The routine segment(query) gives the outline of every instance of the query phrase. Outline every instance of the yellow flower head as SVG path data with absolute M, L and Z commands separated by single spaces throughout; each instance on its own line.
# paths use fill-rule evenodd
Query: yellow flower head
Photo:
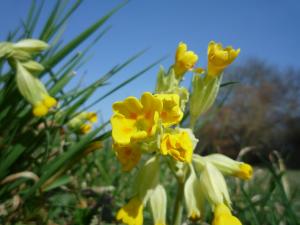
M 161 152 L 164 156 L 165 155 L 169 154 L 170 155 L 174 158 L 179 161 L 187 162 L 191 162 L 193 150 L 193 143 L 189 134 L 187 131 L 179 131 L 181 132 L 170 134 L 172 133 L 167 133 L 163 134 L 160 146 Z
M 116 216 L 116 219 L 126 224 L 131 225 L 142 225 L 143 223 L 143 204 L 141 200 L 139 198 L 135 197 L 134 197 L 124 206 L 119 210 Z
M 138 147 L 134 145 L 123 146 L 120 146 L 116 144 L 113 147 L 116 153 L 117 158 L 121 164 L 122 166 L 122 170 L 125 172 L 129 171 L 136 166 L 136 165 L 139 161 L 141 157 L 141 153 L 140 149 L 136 148 Z
M 93 112 L 88 112 L 86 116 L 86 119 L 92 123 L 96 123 L 98 120 L 97 113 Z
M 175 57 L 174 71 L 175 71 L 176 78 L 181 79 L 184 73 L 192 69 L 198 60 L 198 56 L 192 51 L 187 51 L 187 46 L 185 43 L 181 42 L 180 42 L 177 48 L 176 54 Z
M 229 209 L 226 205 L 222 204 L 218 204 L 220 205 L 217 205 L 214 211 L 214 219 L 212 223 L 212 225 L 242 225 L 242 224 L 239 220 L 239 219 L 232 215 Z
M 48 95 L 46 95 L 43 99 L 43 101 L 42 101 L 44 105 L 48 108 L 51 108 L 57 105 L 57 100 L 54 98 Z
M 154 135 L 156 131 L 159 118 L 162 108 L 162 103 L 159 99 L 154 97 L 151 93 L 145 92 L 142 96 L 140 101 L 134 97 L 130 97 L 126 98 L 123 102 L 114 102 L 113 107 L 114 114 L 111 118 L 112 130 L 112 136 L 114 140 L 117 144 L 124 145 L 128 145 L 132 141 L 141 140 Z
M 253 170 L 251 166 L 252 165 L 250 165 L 246 163 L 243 163 L 239 165 L 239 170 L 236 174 L 236 176 L 242 179 L 247 180 L 251 179 L 251 178 L 253 174 Z
M 80 133 L 82 134 L 86 134 L 90 132 L 92 128 L 92 125 L 90 124 L 82 124 L 80 127 Z
M 32 112 L 34 116 L 39 117 L 45 116 L 48 112 L 49 110 L 47 109 L 49 108 L 44 105 L 45 104 L 40 103 L 38 103 L 33 107 Z
M 178 124 L 181 120 L 183 116 L 183 112 L 181 111 L 180 104 L 180 99 L 179 95 L 175 94 L 156 94 L 155 97 L 156 97 L 162 101 L 163 105 L 162 111 L 161 111 L 160 115 L 162 122 L 162 124 L 166 127 L 168 127 L 172 125 Z
M 57 104 L 57 100 L 54 98 L 48 95 L 44 95 L 42 98 L 42 100 L 37 102 L 38 103 L 34 103 L 32 111 L 33 115 L 37 117 L 41 117 L 46 115 L 49 111 L 49 109 L 56 106 Z
M 208 46 L 208 74 L 214 76 L 216 76 L 220 74 L 228 65 L 232 63 L 239 54 L 240 53 L 240 49 L 235 50 L 231 47 L 233 46 L 228 46 L 225 48 L 222 47 L 222 44 L 211 41 Z

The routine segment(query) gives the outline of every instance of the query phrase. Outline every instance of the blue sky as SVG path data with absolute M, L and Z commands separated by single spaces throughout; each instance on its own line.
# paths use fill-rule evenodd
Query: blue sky
M 131 0 L 128 5 L 123 8 L 108 21 L 107 26 L 112 25 L 112 30 L 93 48 L 94 57 L 85 65 L 83 70 L 78 71 L 78 76 L 86 74 L 82 85 L 87 84 L 106 72 L 114 65 L 123 61 L 140 50 L 150 47 L 148 52 L 125 70 L 118 74 L 116 78 L 112 80 L 111 85 L 99 91 L 99 96 L 119 82 L 124 80 L 147 65 L 164 55 L 169 54 L 169 58 L 161 63 L 167 68 L 173 61 L 173 55 L 177 45 L 181 41 L 186 42 L 191 49 L 199 54 L 199 66 L 206 66 L 206 51 L 207 45 L 210 40 L 221 42 L 225 45 L 230 45 L 241 48 L 241 53 L 235 64 L 241 63 L 250 57 L 257 57 L 280 68 L 295 67 L 300 69 L 300 59 L 299 55 L 300 47 L 300 0 L 294 0 L 195 0 Z M 81 7 L 66 26 L 64 40 L 69 40 L 120 2 L 116 0 L 85 0 Z M 100 111 L 108 118 L 111 111 L 111 102 L 122 99 L 129 95 L 139 96 L 142 91 L 153 91 L 158 67 L 150 71 L 123 90 L 93 108 Z M 26 14 L 29 7 L 29 0 L 1 0 L 0 25 L 1 29 L 0 39 L 3 40 L 8 31 L 15 27 Z M 54 1 L 47 0 L 45 8 L 50 8 Z

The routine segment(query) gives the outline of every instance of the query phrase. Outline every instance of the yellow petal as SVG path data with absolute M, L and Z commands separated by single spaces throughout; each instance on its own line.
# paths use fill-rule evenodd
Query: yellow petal
M 44 104 L 40 103 L 33 107 L 33 112 L 34 116 L 39 117 L 45 116 L 48 112 L 48 109 Z
M 126 224 L 131 225 L 142 225 L 143 223 L 143 204 L 141 200 L 140 200 L 136 197 L 134 197 L 125 205 L 119 210 L 117 214 L 116 219 Z
M 180 107 L 180 99 L 179 95 L 175 94 L 158 94 L 154 96 L 156 97 L 162 101 L 163 105 L 162 111 L 160 115 L 161 115 L 162 122 L 165 127 L 168 127 L 179 123 L 181 120 L 183 116 L 183 113 Z
M 161 100 L 160 100 L 156 98 L 149 92 L 144 92 L 141 98 L 141 103 L 143 106 L 143 112 L 146 114 L 150 114 L 155 112 L 156 111 L 161 112 L 162 108 L 162 104 Z M 145 116 L 147 117 L 151 116 L 149 115 L 150 116 Z
M 87 115 L 87 120 L 91 122 L 92 123 L 96 123 L 98 120 L 97 113 L 93 112 L 88 112 Z
M 46 96 L 43 100 L 43 104 L 49 108 L 51 108 L 57 105 L 57 103 L 56 99 L 50 96 Z
M 168 133 L 163 134 L 161 142 L 160 147 L 161 154 L 165 155 L 168 154 L 172 156 L 174 158 L 179 161 L 187 162 L 191 162 L 193 150 L 193 144 L 191 139 L 188 133 L 184 131 L 179 132 L 181 133 L 168 134 Z
M 220 204 L 216 206 L 214 213 L 214 219 L 212 223 L 212 225 L 242 225 L 242 224 L 239 220 L 239 219 L 232 215 L 230 211 L 227 206 L 223 204 Z
M 83 124 L 82 126 L 81 124 L 80 131 L 82 134 L 87 134 L 89 131 L 90 133 L 90 131 L 92 128 L 91 124 Z
M 253 169 L 252 169 L 251 165 L 250 165 L 246 163 L 242 163 L 241 165 L 240 163 L 239 169 L 241 169 L 237 172 L 236 176 L 242 179 L 248 180 L 252 177 L 253 173 Z
M 222 44 L 211 41 L 208 46 L 208 52 L 207 50 L 208 56 L 208 74 L 212 76 L 217 76 L 222 73 L 225 68 L 233 62 L 240 52 L 240 48 L 236 50 L 231 47 L 233 46 L 228 46 L 225 48 L 222 47 Z
M 130 143 L 130 140 L 132 136 L 136 131 L 137 129 L 135 126 L 136 121 L 132 119 L 127 119 L 124 115 L 117 113 L 111 117 L 112 131 L 112 136 L 115 142 L 121 145 L 126 145 Z
M 122 102 L 115 102 L 112 107 L 113 107 L 114 112 L 117 112 L 126 116 L 127 117 L 132 118 L 136 118 L 142 111 L 142 106 L 140 102 L 137 98 L 133 97 L 128 97 Z
M 175 57 L 175 61 L 174 66 L 173 66 L 176 77 L 176 78 L 180 80 L 184 74 L 184 73 L 193 68 L 198 60 L 198 56 L 192 51 L 187 51 L 187 46 L 185 43 L 181 42 L 180 42 L 177 48 L 176 54 Z

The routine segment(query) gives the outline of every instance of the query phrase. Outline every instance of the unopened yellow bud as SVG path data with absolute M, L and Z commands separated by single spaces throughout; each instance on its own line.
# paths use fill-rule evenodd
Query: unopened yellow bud
M 87 120 L 91 122 L 92 123 L 96 123 L 98 120 L 97 114 L 94 112 L 88 112 L 87 115 Z
M 252 169 L 251 165 L 250 165 L 246 163 L 236 161 L 224 155 L 220 154 L 213 154 L 203 157 L 203 159 L 210 162 L 216 167 L 224 174 L 226 175 L 235 176 L 245 180 L 247 180 L 251 178 L 253 173 L 253 169 Z
M 34 116 L 39 117 L 45 116 L 48 112 L 48 108 L 46 106 L 41 103 L 37 104 L 37 105 L 33 107 L 33 112 Z
M 253 171 L 252 167 L 251 166 L 251 165 L 244 163 L 243 163 L 239 165 L 239 169 L 240 169 L 236 174 L 236 176 L 242 179 L 248 180 L 252 177 Z
M 192 221 L 196 221 L 200 219 L 201 218 L 199 214 L 199 213 L 194 211 L 194 213 L 193 211 L 189 217 L 190 220 Z
M 83 134 L 87 134 L 92 128 L 91 124 L 83 124 L 80 128 L 80 132 Z
M 57 103 L 56 99 L 50 96 L 46 96 L 43 101 L 43 104 L 49 108 L 53 107 L 57 105 Z

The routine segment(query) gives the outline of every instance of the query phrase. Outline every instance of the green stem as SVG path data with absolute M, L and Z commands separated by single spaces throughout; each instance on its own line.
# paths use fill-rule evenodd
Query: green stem
M 174 217 L 173 225 L 181 225 L 182 219 L 183 207 L 184 189 L 184 182 L 178 180 L 178 187 L 176 199 L 174 209 Z
M 192 129 L 193 130 L 197 120 L 194 116 L 190 115 L 190 126 L 189 124 L 190 129 Z

